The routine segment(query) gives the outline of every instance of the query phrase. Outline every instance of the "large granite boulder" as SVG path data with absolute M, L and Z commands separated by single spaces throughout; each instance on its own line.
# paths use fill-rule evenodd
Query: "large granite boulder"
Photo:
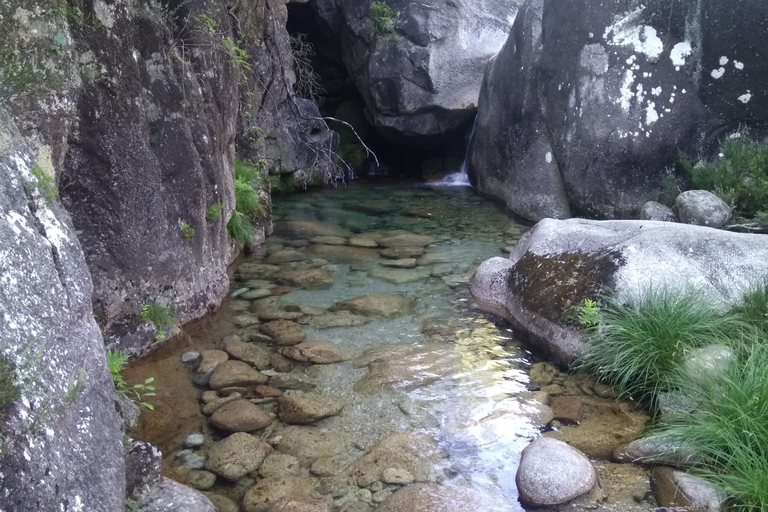
M 768 120 L 768 86 L 757 78 L 768 67 L 762 35 L 768 15 L 768 4 L 751 0 L 740 0 L 728 4 L 729 15 L 723 15 L 721 4 L 713 0 L 677 2 L 627 0 L 607 4 L 599 0 L 581 0 L 565 3 L 552 0 L 529 0 L 518 14 L 510 37 L 487 71 L 481 92 L 475 133 L 471 143 L 469 166 L 470 179 L 480 192 L 502 199 L 515 213 L 532 220 L 575 216 L 634 217 L 642 205 L 660 195 L 667 169 L 675 164 L 680 150 L 694 154 L 711 149 L 721 135 L 745 121 L 764 129 Z
M 568 320 L 574 309 L 586 298 L 593 298 L 611 289 L 620 301 L 626 298 L 640 299 L 647 290 L 664 286 L 683 289 L 693 286 L 724 304 L 732 304 L 740 300 L 745 291 L 768 274 L 768 236 L 733 233 L 706 227 L 654 221 L 595 221 L 580 219 L 559 220 L 545 219 L 528 232 L 513 249 L 508 259 L 496 257 L 482 263 L 473 278 L 471 290 L 482 306 L 507 318 L 557 362 L 565 365 L 584 352 L 583 329 Z
M 373 0 L 337 0 L 340 14 L 334 14 L 333 2 L 317 0 L 313 3 L 330 25 L 339 23 L 344 63 L 365 101 L 372 124 L 384 135 L 392 139 L 418 144 L 438 140 L 447 134 L 457 134 L 466 127 L 476 111 L 478 96 L 486 63 L 503 45 L 518 9 L 519 0 L 457 0 L 449 3 L 433 0 L 415 3 L 404 0 L 390 0 L 386 2 L 395 13 L 391 31 L 377 29 L 372 12 Z
M 102 337 L 93 315 L 91 304 L 91 281 L 75 231 L 68 216 L 43 179 L 33 176 L 33 170 L 39 151 L 26 145 L 6 111 L 0 106 L 0 360 L 3 378 L 12 367 L 11 379 L 1 378 L 0 394 L 12 402 L 0 406 L 0 510 L 23 512 L 46 510 L 122 510 L 125 502 L 125 471 L 123 455 L 121 423 L 115 408 L 115 391 L 107 366 Z M 39 166 L 34 172 L 40 176 L 49 170 Z

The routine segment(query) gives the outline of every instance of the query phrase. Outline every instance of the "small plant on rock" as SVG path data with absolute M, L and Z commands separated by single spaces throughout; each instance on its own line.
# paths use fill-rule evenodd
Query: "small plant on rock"
M 108 365 L 115 387 L 116 392 L 125 395 L 138 405 L 150 410 L 154 410 L 154 406 L 148 401 L 149 397 L 156 396 L 156 389 L 153 385 L 154 379 L 153 377 L 145 379 L 144 383 L 131 385 L 122 377 L 122 372 L 125 368 L 130 360 L 130 356 L 118 350 L 111 350 L 107 352 L 107 359 Z
M 21 391 L 16 385 L 15 380 L 15 372 L 13 367 L 10 362 L 0 355 L 0 412 L 1 410 L 20 399 Z
M 206 214 L 206 220 L 212 222 L 218 220 L 220 216 L 223 209 L 223 203 L 217 202 L 207 209 Z
M 143 305 L 139 312 L 139 316 L 153 323 L 158 332 L 157 335 L 158 339 L 163 339 L 165 336 L 167 328 L 173 325 L 176 315 L 172 308 L 161 305 L 155 302 L 150 302 Z
M 394 26 L 396 18 L 398 15 L 397 11 L 390 7 L 386 2 L 377 0 L 372 3 L 370 10 L 370 15 L 374 23 L 374 26 L 377 34 L 382 35 L 389 33 L 394 33 Z
M 181 221 L 181 232 L 183 237 L 188 240 L 194 238 L 195 234 L 194 228 L 185 220 Z
M 578 308 L 578 312 L 577 314 L 579 322 L 584 328 L 591 328 L 597 326 L 600 321 L 600 316 L 598 306 L 596 301 L 589 299 L 584 299 L 584 302 Z
M 232 216 L 228 224 L 228 232 L 231 238 L 240 244 L 245 245 L 250 244 L 255 233 L 255 228 L 242 212 L 235 211 Z

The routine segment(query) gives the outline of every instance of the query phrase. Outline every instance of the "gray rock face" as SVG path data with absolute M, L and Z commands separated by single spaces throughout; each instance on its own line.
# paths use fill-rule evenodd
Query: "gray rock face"
M 738 360 L 731 349 L 722 345 L 713 344 L 695 349 L 690 352 L 683 363 L 683 369 L 692 379 L 703 381 L 715 379 L 727 371 L 729 367 Z
M 643 205 L 640 211 L 640 220 L 648 220 L 670 222 L 676 222 L 677 219 L 672 209 L 662 204 L 655 201 L 649 201 Z
M 516 479 L 521 501 L 530 505 L 543 506 L 562 504 L 590 491 L 597 481 L 596 473 L 590 462 L 582 453 L 563 442 L 549 438 L 538 438 L 523 450 L 521 460 Z
M 448 4 L 434 0 L 417 3 L 401 0 L 391 0 L 386 3 L 397 12 L 393 33 L 377 32 L 371 14 L 372 1 L 338 0 L 340 8 L 342 49 L 344 62 L 366 103 L 374 125 L 385 136 L 418 144 L 464 128 L 475 112 L 481 82 L 486 62 L 503 46 L 520 2 L 513 0 L 458 0 Z M 331 2 L 315 2 L 327 6 Z
M 635 217 L 643 203 L 658 198 L 667 168 L 676 164 L 678 150 L 695 153 L 705 149 L 726 130 L 738 127 L 738 118 L 764 126 L 768 101 L 764 93 L 757 99 L 753 87 L 765 92 L 766 84 L 758 84 L 755 73 L 765 72 L 767 64 L 760 56 L 765 46 L 757 31 L 747 37 L 745 30 L 768 20 L 768 6 L 747 0 L 731 3 L 732 14 L 719 21 L 723 7 L 711 0 L 676 6 L 670 3 L 629 1 L 606 4 L 600 0 L 581 0 L 564 4 L 555 0 L 529 0 L 518 14 L 510 37 L 488 70 L 481 91 L 476 128 L 470 149 L 469 170 L 471 182 L 483 193 L 502 199 L 513 211 L 531 220 L 574 216 Z M 743 77 L 750 85 L 737 83 Z
M 566 322 L 573 307 L 588 297 L 596 296 L 602 289 L 613 289 L 619 298 L 641 298 L 650 287 L 684 288 L 694 286 L 725 304 L 736 303 L 757 277 L 768 274 L 768 261 L 764 256 L 768 250 L 768 239 L 761 235 L 740 234 L 704 227 L 673 223 L 648 221 L 595 221 L 576 219 L 561 221 L 546 218 L 529 231 L 514 248 L 509 259 L 493 258 L 480 265 L 473 279 L 471 290 L 482 306 L 505 317 L 549 353 L 553 361 L 565 365 L 583 353 L 582 332 Z
M 162 482 L 151 491 L 140 503 L 138 509 L 139 512 L 216 512 L 216 509 L 207 497 L 198 491 L 167 478 L 162 478 Z
M 675 207 L 682 223 L 720 228 L 724 226 L 730 218 L 731 214 L 730 208 L 727 203 L 709 191 L 701 190 L 692 190 L 681 193 L 677 198 L 675 202 Z
M 0 420 L 0 469 L 0 509 L 17 512 L 56 510 L 79 503 L 83 510 L 122 510 L 125 499 L 125 479 L 121 425 L 115 406 L 114 387 L 107 367 L 102 337 L 92 315 L 91 300 L 92 286 L 81 248 L 67 214 L 56 199 L 45 201 L 40 184 L 30 172 L 38 156 L 38 147 L 27 146 L 6 111 L 0 106 L 0 284 L 0 353 L 15 369 L 20 399 L 3 410 Z M 46 173 L 52 171 L 44 162 L 42 167 Z

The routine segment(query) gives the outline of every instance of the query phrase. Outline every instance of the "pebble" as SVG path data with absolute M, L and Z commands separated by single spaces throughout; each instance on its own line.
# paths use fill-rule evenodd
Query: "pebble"
M 200 353 L 191 351 L 182 354 L 181 358 L 181 362 L 184 363 L 191 363 L 197 361 L 200 357 Z
M 183 445 L 187 448 L 194 448 L 199 447 L 203 445 L 205 440 L 203 433 L 194 433 L 187 436 Z
M 414 478 L 412 474 L 406 470 L 401 468 L 387 468 L 382 471 L 381 480 L 384 483 L 389 484 L 406 485 L 414 482 Z
M 249 291 L 249 288 L 245 287 L 236 290 L 231 293 L 230 296 L 231 299 L 234 299 L 245 293 Z
M 176 456 L 180 461 L 182 465 L 194 469 L 202 469 L 205 464 L 205 457 L 196 453 L 189 449 L 185 449 L 177 452 Z
M 216 475 L 208 471 L 204 471 L 195 469 L 188 473 L 187 478 L 187 484 L 199 490 L 209 490 L 214 484 L 216 479 Z

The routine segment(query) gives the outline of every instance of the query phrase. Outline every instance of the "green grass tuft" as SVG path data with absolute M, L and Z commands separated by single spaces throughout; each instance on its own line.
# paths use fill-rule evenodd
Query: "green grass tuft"
M 255 228 L 253 225 L 244 214 L 235 210 L 227 226 L 230 237 L 238 243 L 244 245 L 249 245 L 251 242 L 255 233 Z
M 730 313 L 736 316 L 744 322 L 752 325 L 768 336 L 768 278 L 760 284 L 754 287 L 746 293 L 741 303 L 732 309 Z
M 184 219 L 181 223 L 181 232 L 183 237 L 188 240 L 194 238 L 195 234 L 194 228 Z
M 254 189 L 251 184 L 240 180 L 235 180 L 235 188 L 236 210 L 241 213 L 249 217 L 256 218 L 261 218 L 265 215 L 261 200 L 259 196 Z
M 742 133 L 728 138 L 723 145 L 721 152 L 722 156 L 709 162 L 696 163 L 682 156 L 679 161 L 690 175 L 694 187 L 712 191 L 732 206 L 739 214 L 751 217 L 768 212 L 768 139 L 761 142 L 752 140 Z
M 595 375 L 604 382 L 616 388 L 622 397 L 648 402 L 653 406 L 659 393 L 672 389 L 675 376 L 680 370 L 683 357 L 688 350 L 710 344 L 730 344 L 729 335 L 743 327 L 741 321 L 732 315 L 726 316 L 721 314 L 715 304 L 696 290 L 681 291 L 666 289 L 648 289 L 640 302 L 620 303 L 614 299 L 607 299 L 605 307 L 600 310 L 600 327 L 589 336 L 587 342 L 589 347 L 586 353 L 575 365 L 576 370 Z
M 148 320 L 153 323 L 158 330 L 163 330 L 172 325 L 175 321 L 176 315 L 172 308 L 161 305 L 155 302 L 150 302 L 143 305 L 139 313 L 140 317 Z
M 0 411 L 19 400 L 21 396 L 21 391 L 15 382 L 15 372 L 13 367 L 10 362 L 6 360 L 3 356 L 0 356 Z
M 223 207 L 223 203 L 217 202 L 207 209 L 206 214 L 206 220 L 212 222 L 217 220 L 220 218 Z
M 263 180 L 263 174 L 259 169 L 259 168 L 250 162 L 243 160 L 235 160 L 235 179 L 248 183 L 257 182 L 259 185 Z
M 398 15 L 398 12 L 388 5 L 386 2 L 377 0 L 372 3 L 370 10 L 370 15 L 374 23 L 374 26 L 377 34 L 382 35 L 389 33 L 394 33 L 395 29 L 395 22 Z

